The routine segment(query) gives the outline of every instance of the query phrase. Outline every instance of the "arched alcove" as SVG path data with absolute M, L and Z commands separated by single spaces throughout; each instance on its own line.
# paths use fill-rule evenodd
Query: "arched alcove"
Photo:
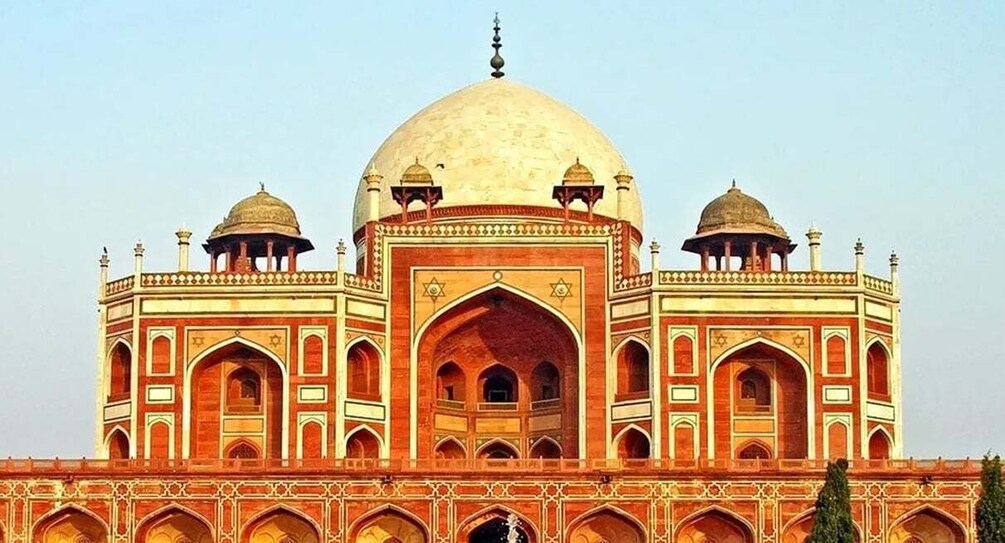
M 867 385 L 868 395 L 872 398 L 883 400 L 889 400 L 890 395 L 889 382 L 889 359 L 888 352 L 880 342 L 876 341 L 871 344 L 867 350 Z
M 424 543 L 428 541 L 424 528 L 414 519 L 397 510 L 388 508 L 371 514 L 352 527 L 351 535 L 348 541 L 352 543 Z
M 130 446 L 129 439 L 125 432 L 120 428 L 115 428 L 107 438 L 108 458 L 112 460 L 130 459 Z
M 494 543 L 507 542 L 511 524 L 517 536 L 515 543 L 536 543 L 534 530 L 527 520 L 516 514 L 505 509 L 492 509 L 467 520 L 463 523 L 458 531 L 456 542 L 461 543 Z
M 733 514 L 719 509 L 712 509 L 686 519 L 682 522 L 674 539 L 675 543 L 753 543 L 755 538 L 749 526 Z
M 579 441 L 578 344 L 574 330 L 552 307 L 504 287 L 498 287 L 474 294 L 444 309 L 420 329 L 417 351 L 420 376 L 427 375 L 438 384 L 434 387 L 419 386 L 417 419 L 419 456 L 434 456 L 436 443 L 447 432 L 464 442 L 474 444 L 498 438 L 526 443 L 531 439 L 529 420 L 536 410 L 551 410 L 558 427 L 545 428 L 555 437 L 566 456 L 577 456 Z M 460 436 L 457 428 L 436 427 L 436 421 L 454 420 L 462 415 L 469 420 Z M 452 387 L 453 400 L 449 400 L 448 387 Z M 469 458 L 479 456 L 469 450 Z M 483 423 L 473 424 L 475 417 Z
M 108 400 L 109 402 L 129 399 L 131 392 L 132 376 L 132 356 L 130 348 L 123 342 L 119 341 L 113 347 L 109 356 L 109 383 Z
M 379 438 L 368 428 L 363 427 L 353 432 L 347 439 L 346 444 L 345 457 L 353 459 L 379 459 L 381 450 Z
M 869 450 L 869 459 L 887 459 L 891 458 L 892 448 L 892 444 L 886 432 L 881 429 L 875 431 L 870 435 L 868 444 Z
M 479 459 L 498 460 L 506 460 L 519 458 L 519 453 L 513 445 L 507 442 L 500 440 L 495 440 L 483 446 L 478 452 Z
M 651 446 L 649 438 L 639 429 L 633 427 L 623 431 L 617 441 L 618 458 L 622 460 L 638 460 L 651 458 Z
M 714 449 L 716 457 L 735 458 L 743 448 L 740 443 L 754 437 L 772 445 L 768 447 L 773 457 L 798 459 L 808 457 L 810 428 L 808 424 L 809 380 L 805 366 L 789 352 L 766 341 L 758 340 L 727 353 L 713 364 L 712 374 Z
M 76 543 L 84 541 L 91 543 L 108 543 L 108 532 L 103 523 L 91 513 L 75 507 L 65 507 L 50 514 L 35 526 L 33 536 L 32 543 Z
M 893 524 L 889 532 L 888 543 L 966 543 L 966 532 L 958 520 L 943 512 L 932 507 L 924 507 L 903 517 Z
M 760 442 L 755 441 L 751 441 L 745 443 L 739 447 L 736 457 L 740 459 L 748 460 L 757 459 L 768 459 L 772 458 L 772 452 L 768 446 Z
M 284 384 L 283 369 L 271 355 L 243 341 L 233 341 L 210 351 L 202 356 L 191 370 L 189 393 L 190 402 L 191 456 L 195 458 L 212 458 L 229 457 L 225 448 L 229 448 L 232 440 L 246 440 L 256 448 L 258 458 L 278 458 L 282 456 Z M 228 434 L 225 443 L 223 429 L 229 420 L 240 421 L 239 427 L 250 428 L 257 426 L 264 430 L 264 441 L 260 429 Z
M 439 459 L 453 460 L 457 460 L 466 458 L 466 452 L 464 446 L 455 439 L 451 438 L 441 442 L 436 446 L 435 453 L 435 457 Z
M 320 543 L 320 535 L 314 525 L 301 514 L 285 508 L 278 508 L 260 516 L 248 525 L 243 532 L 242 543 Z
M 201 519 L 189 512 L 176 507 L 172 507 L 152 515 L 141 522 L 137 530 L 136 543 L 214 543 L 210 527 Z
M 379 401 L 381 397 L 380 382 L 381 377 L 380 354 L 372 344 L 364 340 L 353 344 L 349 349 L 347 356 L 347 393 L 349 398 L 364 400 Z
M 648 397 L 650 385 L 650 357 L 648 349 L 642 344 L 634 339 L 630 339 L 621 346 L 617 353 L 617 397 L 618 401 L 637 398 Z
M 531 448 L 530 454 L 530 458 L 535 459 L 558 459 L 562 457 L 562 451 L 560 445 L 552 439 L 546 437 L 542 437 L 535 442 Z
M 568 538 L 568 543 L 645 543 L 647 538 L 637 522 L 629 518 L 625 513 L 608 509 L 603 509 L 588 515 L 584 518 L 575 522 Z

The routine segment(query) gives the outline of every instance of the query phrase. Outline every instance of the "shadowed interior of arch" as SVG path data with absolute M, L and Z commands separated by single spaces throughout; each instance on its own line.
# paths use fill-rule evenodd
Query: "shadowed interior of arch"
M 581 521 L 576 523 L 569 536 L 569 543 L 645 543 L 647 538 L 637 524 L 628 519 L 624 514 L 609 510 L 602 510 L 591 514 Z
M 354 530 L 349 540 L 350 543 L 426 543 L 427 539 L 424 531 L 417 522 L 405 515 L 392 509 L 386 509 L 364 519 Z
M 241 543 L 320 543 L 320 535 L 312 524 L 299 514 L 285 509 L 277 509 L 259 518 L 246 528 Z
M 151 519 L 144 522 L 137 533 L 137 543 L 178 543 L 182 541 L 193 543 L 213 543 L 212 535 L 210 529 L 204 522 L 188 512 L 173 508 L 160 513 Z
M 35 527 L 33 542 L 38 543 L 76 543 L 80 541 L 86 541 L 90 543 L 108 543 L 107 531 L 96 519 L 85 513 L 74 508 L 68 508 L 49 517 Z

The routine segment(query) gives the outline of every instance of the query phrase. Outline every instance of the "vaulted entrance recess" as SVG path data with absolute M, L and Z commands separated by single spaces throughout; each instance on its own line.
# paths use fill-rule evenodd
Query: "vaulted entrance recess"
M 419 427 L 431 429 L 420 437 L 420 453 L 439 458 L 554 458 L 578 456 L 578 360 L 576 344 L 569 327 L 548 309 L 529 299 L 503 289 L 494 289 L 467 300 L 438 317 L 427 330 L 420 342 L 420 374 L 436 386 L 420 388 L 420 412 Z

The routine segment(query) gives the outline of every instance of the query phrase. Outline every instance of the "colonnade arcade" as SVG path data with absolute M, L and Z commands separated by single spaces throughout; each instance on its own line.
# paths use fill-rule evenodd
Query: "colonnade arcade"
M 169 505 L 140 519 L 131 541 L 138 543 L 213 543 L 219 539 L 211 523 L 197 513 L 178 505 Z M 748 520 L 724 508 L 713 506 L 683 517 L 675 523 L 672 540 L 676 543 L 755 543 L 757 531 Z M 350 523 L 347 531 L 349 543 L 428 543 L 431 539 L 427 525 L 408 512 L 392 506 L 383 506 Z M 649 540 L 646 527 L 631 515 L 613 506 L 603 506 L 582 514 L 570 522 L 565 541 L 569 543 L 645 543 Z M 277 506 L 255 516 L 240 528 L 240 543 L 318 543 L 324 539 L 318 523 L 295 509 Z M 31 543 L 109 543 L 109 527 L 98 516 L 77 505 L 67 505 L 41 518 L 32 528 Z M 887 543 L 965 543 L 966 528 L 952 516 L 931 506 L 924 506 L 904 515 L 892 524 L 883 541 Z M 541 543 L 537 527 L 525 518 L 504 507 L 491 507 L 459 521 L 455 543 L 495 543 L 503 541 L 511 523 L 515 523 L 519 543 Z M 813 514 L 811 510 L 797 516 L 782 528 L 780 543 L 803 543 L 813 527 Z M 861 541 L 861 529 L 856 525 L 858 537 Z M 0 542 L 5 535 L 0 526 Z

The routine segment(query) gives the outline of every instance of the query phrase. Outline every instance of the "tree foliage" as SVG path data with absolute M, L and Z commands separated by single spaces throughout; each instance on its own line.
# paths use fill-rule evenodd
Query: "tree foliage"
M 834 462 L 828 462 L 825 483 L 818 496 L 815 507 L 813 528 L 805 543 L 856 543 L 855 530 L 852 518 L 850 498 L 850 491 L 847 475 L 848 464 L 846 460 L 840 459 Z
M 981 495 L 977 503 L 976 514 L 977 535 L 979 543 L 1005 543 L 1005 487 L 1002 480 L 1002 466 L 1000 456 L 992 457 L 987 453 L 982 462 Z

